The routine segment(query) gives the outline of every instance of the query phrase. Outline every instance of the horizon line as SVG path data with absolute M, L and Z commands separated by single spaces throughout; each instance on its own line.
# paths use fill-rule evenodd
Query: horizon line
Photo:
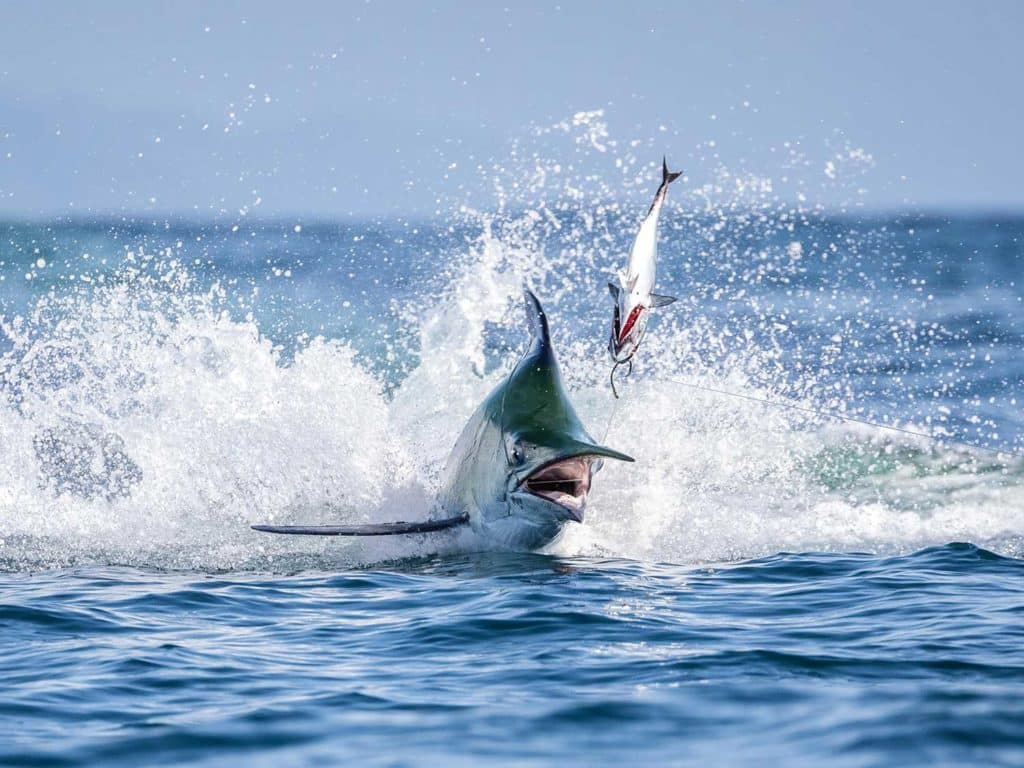
M 444 214 L 426 214 L 418 212 L 363 212 L 285 211 L 256 216 L 252 215 L 239 216 L 226 213 L 198 213 L 194 211 L 91 211 L 33 212 L 7 211 L 0 209 L 0 226 L 19 224 L 41 225 L 54 223 L 87 225 L 122 224 L 212 224 L 225 226 L 238 225 L 240 229 L 248 224 L 266 226 L 335 224 L 340 223 L 365 224 L 392 221 L 418 225 L 437 225 L 443 222 L 466 220 L 466 214 L 457 210 Z M 913 206 L 816 206 L 804 208 L 794 207 L 786 213 L 795 212 L 805 216 L 829 218 L 906 218 L 930 219 L 953 218 L 981 219 L 1024 218 L 1024 205 L 986 204 L 946 204 Z M 764 210 L 756 206 L 732 210 L 735 214 Z M 691 210 L 685 211 L 692 215 L 713 215 L 715 211 Z M 514 214 L 531 210 L 527 205 L 504 211 Z M 479 211 L 485 214 L 498 215 L 498 211 Z

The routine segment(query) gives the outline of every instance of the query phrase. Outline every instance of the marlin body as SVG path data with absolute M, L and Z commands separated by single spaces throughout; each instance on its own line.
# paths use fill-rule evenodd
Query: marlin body
M 617 366 L 630 361 L 644 337 L 651 309 L 666 306 L 676 301 L 675 297 L 654 293 L 656 278 L 657 246 L 657 228 L 659 215 L 664 202 L 669 184 L 680 176 L 682 172 L 670 172 L 663 158 L 663 177 L 652 204 L 635 238 L 630 254 L 627 268 L 619 273 L 619 285 L 609 282 L 608 286 L 614 302 L 612 329 L 608 347 L 611 357 Z
M 252 526 L 258 530 L 276 533 L 360 536 L 428 532 L 467 524 L 491 545 L 516 550 L 535 550 L 551 542 L 569 521 L 582 524 L 593 474 L 599 470 L 605 457 L 632 462 L 632 457 L 597 444 L 581 423 L 567 395 L 550 338 L 546 316 L 537 298 L 527 289 L 524 296 L 527 322 L 531 335 L 530 346 L 508 377 L 491 392 L 466 424 L 447 461 L 440 502 L 450 517 L 417 523 L 404 522 L 349 526 Z

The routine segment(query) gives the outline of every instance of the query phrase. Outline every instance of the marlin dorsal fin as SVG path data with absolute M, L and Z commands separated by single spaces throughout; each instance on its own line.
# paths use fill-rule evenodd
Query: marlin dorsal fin
M 524 288 L 524 305 L 527 323 L 531 336 L 535 340 L 540 340 L 542 344 L 546 346 L 550 344 L 549 330 L 546 316 L 538 299 L 528 288 Z

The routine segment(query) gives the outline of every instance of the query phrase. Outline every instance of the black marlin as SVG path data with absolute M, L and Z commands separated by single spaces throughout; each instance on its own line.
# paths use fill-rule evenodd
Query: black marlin
M 465 426 L 448 459 L 440 502 L 449 517 L 416 523 L 403 522 L 346 526 L 252 526 L 256 530 L 278 533 L 360 536 L 424 533 L 468 524 L 489 543 L 513 549 L 535 550 L 551 542 L 569 521 L 582 523 L 593 474 L 600 469 L 604 457 L 633 462 L 629 456 L 596 443 L 580 421 L 566 393 L 551 340 L 546 316 L 536 296 L 527 289 L 524 294 L 527 323 L 531 336 L 529 348 L 510 373 L 481 404 Z

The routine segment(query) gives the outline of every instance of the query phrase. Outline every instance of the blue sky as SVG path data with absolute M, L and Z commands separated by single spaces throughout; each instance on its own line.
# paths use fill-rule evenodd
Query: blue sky
M 849 200 L 851 189 L 816 185 L 833 153 L 855 148 L 870 154 L 874 164 L 856 184 L 867 207 L 1019 209 L 1024 205 L 1024 155 L 1021 151 L 1024 4 L 919 2 L 743 3 L 197 3 L 34 3 L 12 1 L 0 12 L 0 216 L 136 212 L 206 215 L 248 207 L 261 215 L 429 214 L 459 192 L 484 196 L 475 167 L 504 162 L 513 141 L 582 110 L 603 109 L 612 135 L 679 158 L 696 184 L 714 161 L 775 179 L 787 173 L 778 151 L 787 142 L 807 153 L 808 165 L 788 172 L 807 175 L 820 199 L 834 206 Z

